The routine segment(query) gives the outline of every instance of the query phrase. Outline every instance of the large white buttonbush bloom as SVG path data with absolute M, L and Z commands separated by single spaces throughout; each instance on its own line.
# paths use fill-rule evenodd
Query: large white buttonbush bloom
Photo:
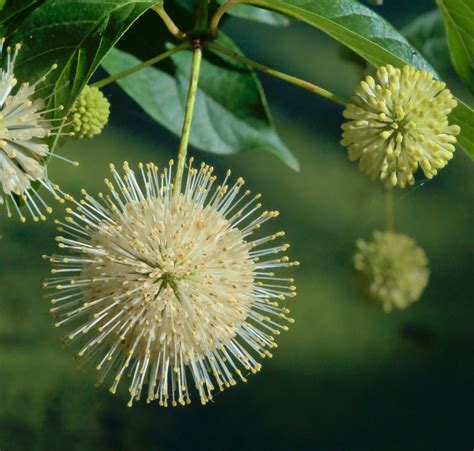
M 368 76 L 357 88 L 354 96 L 347 106 L 343 114 L 348 121 L 343 124 L 343 137 L 341 144 L 348 147 L 349 157 L 352 161 L 358 160 L 361 171 L 369 175 L 373 180 L 380 179 L 388 185 L 403 187 L 415 183 L 414 173 L 420 168 L 429 180 L 452 158 L 455 150 L 456 136 L 461 131 L 458 125 L 449 125 L 448 116 L 457 103 L 450 91 L 445 88 L 445 83 L 435 80 L 432 74 L 426 71 L 419 71 L 408 65 L 401 70 L 388 64 L 377 69 L 375 78 Z
M 45 138 L 59 133 L 59 128 L 52 127 L 51 122 L 44 118 L 45 114 L 55 110 L 45 110 L 47 98 L 41 98 L 35 95 L 38 90 L 38 86 L 45 81 L 49 73 L 57 68 L 56 64 L 52 65 L 50 71 L 33 83 L 26 82 L 19 84 L 14 74 L 15 62 L 21 45 L 17 44 L 13 50 L 9 47 L 3 49 L 4 39 L 0 39 L 0 55 L 1 59 L 0 74 L 0 204 L 6 207 L 8 216 L 12 217 L 12 211 L 16 211 L 23 223 L 27 220 L 19 206 L 25 205 L 25 210 L 35 221 L 46 219 L 44 212 L 51 213 L 52 209 L 45 202 L 36 189 L 41 187 L 52 194 L 57 200 L 62 201 L 58 194 L 59 187 L 49 180 L 46 165 L 48 157 L 52 154 Z M 34 187 L 33 183 L 39 185 Z
M 288 310 L 279 306 L 278 302 L 296 294 L 293 279 L 277 276 L 274 271 L 299 264 L 281 255 L 289 248 L 287 244 L 272 244 L 285 233 L 256 234 L 265 223 L 279 214 L 273 211 L 261 211 L 260 197 L 242 189 L 244 182 L 240 177 L 235 183 L 228 183 L 230 170 L 222 184 L 216 186 L 212 167 L 203 164 L 196 170 L 190 160 L 182 194 L 173 193 L 172 163 L 160 173 L 154 164 L 140 165 L 137 175 L 125 162 L 122 175 L 111 165 L 113 181 L 106 179 L 109 194 L 99 193 L 99 201 L 83 191 L 84 198 L 70 210 L 64 222 L 59 223 L 62 235 L 56 239 L 67 254 L 48 257 L 53 265 L 53 278 L 45 284 L 52 289 L 52 311 L 58 318 L 56 325 L 71 328 L 64 340 L 83 342 L 79 354 L 96 363 L 101 383 L 110 372 L 115 375 L 110 389 L 114 394 L 123 376 L 129 376 L 130 405 L 143 396 L 149 401 L 156 400 L 163 406 L 190 403 L 192 385 L 196 389 L 203 404 L 211 400 L 213 391 L 234 385 L 237 379 L 246 380 L 246 375 L 261 370 L 257 359 L 271 355 L 269 349 L 277 347 L 274 338 L 294 320 L 287 317 Z

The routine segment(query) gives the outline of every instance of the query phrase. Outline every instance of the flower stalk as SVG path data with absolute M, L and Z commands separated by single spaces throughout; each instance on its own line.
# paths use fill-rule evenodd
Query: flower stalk
M 218 52 L 226 55 L 233 59 L 256 69 L 263 73 L 267 74 L 293 84 L 341 105 L 345 106 L 348 102 L 347 100 L 323 88 L 305 80 L 292 76 L 269 67 L 247 58 L 223 47 L 212 42 L 207 44 L 208 48 L 212 49 Z
M 177 161 L 177 169 L 174 187 L 174 194 L 176 195 L 181 192 L 181 186 L 189 142 L 191 127 L 195 104 L 202 57 L 202 50 L 200 46 L 200 41 L 196 41 L 194 46 L 190 81 L 185 110 L 185 114 L 179 147 Z
M 392 188 L 386 188 L 385 191 L 385 227 L 386 231 L 390 232 L 394 232 L 394 196 Z

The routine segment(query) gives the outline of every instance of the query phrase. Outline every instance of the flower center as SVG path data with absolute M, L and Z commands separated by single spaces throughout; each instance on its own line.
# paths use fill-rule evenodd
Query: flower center
M 177 300 L 180 301 L 179 293 L 179 289 L 177 283 L 177 277 L 173 274 L 168 272 L 164 272 L 161 277 L 157 279 L 157 282 L 161 281 L 163 289 L 168 287 L 171 288 Z
M 410 114 L 410 111 L 405 111 L 403 107 L 397 105 L 394 110 L 393 115 L 394 120 L 392 124 L 391 123 L 391 128 L 397 131 L 403 135 L 408 134 L 416 128 L 416 122 L 412 118 L 414 114 Z

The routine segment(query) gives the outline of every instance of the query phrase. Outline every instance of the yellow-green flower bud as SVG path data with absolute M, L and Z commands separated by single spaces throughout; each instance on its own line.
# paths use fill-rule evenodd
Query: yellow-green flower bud
M 357 240 L 356 244 L 357 248 L 353 258 L 355 270 L 360 271 L 367 284 L 367 288 L 370 295 L 374 300 L 381 303 L 385 311 L 388 312 L 395 308 L 403 309 L 419 299 L 428 282 L 429 276 L 428 260 L 424 251 L 413 239 L 405 235 L 396 233 L 375 231 L 372 241 Z
M 444 83 L 434 79 L 432 74 L 426 71 L 419 71 L 409 65 L 401 69 L 388 65 L 379 68 L 374 77 L 368 76 L 356 88 L 354 96 L 347 106 L 343 114 L 348 121 L 343 124 L 343 137 L 341 144 L 348 147 L 350 161 L 358 160 L 361 171 L 369 175 L 373 180 L 380 179 L 388 185 L 403 187 L 414 184 L 414 174 L 420 167 L 425 176 L 430 179 L 436 175 L 438 170 L 444 167 L 453 156 L 455 150 L 456 136 L 460 131 L 459 125 L 449 125 L 449 113 L 458 104 Z
M 85 86 L 76 100 L 74 105 L 71 109 L 70 114 L 70 118 L 72 122 L 72 130 L 77 138 L 82 138 L 87 137 L 91 138 L 101 133 L 108 120 L 110 112 L 110 104 L 103 94 L 97 87 Z

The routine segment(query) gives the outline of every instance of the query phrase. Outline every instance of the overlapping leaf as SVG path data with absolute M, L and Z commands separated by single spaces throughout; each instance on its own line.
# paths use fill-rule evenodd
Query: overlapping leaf
M 221 154 L 228 154 L 248 150 L 266 150 L 272 152 L 294 169 L 298 168 L 297 161 L 278 136 L 273 127 L 272 121 L 260 83 L 252 70 L 246 66 L 232 61 L 222 56 L 212 53 L 207 53 L 202 65 L 190 142 L 199 149 Z M 155 67 L 149 67 L 117 82 L 148 114 L 175 134 L 180 135 L 184 114 L 184 105 L 189 82 L 192 52 L 186 51 L 173 55 L 173 66 L 165 70 Z M 140 63 L 139 58 L 115 48 L 103 61 L 103 67 L 110 73 L 116 73 Z M 231 41 L 222 34 L 218 42 L 235 52 L 240 51 Z

